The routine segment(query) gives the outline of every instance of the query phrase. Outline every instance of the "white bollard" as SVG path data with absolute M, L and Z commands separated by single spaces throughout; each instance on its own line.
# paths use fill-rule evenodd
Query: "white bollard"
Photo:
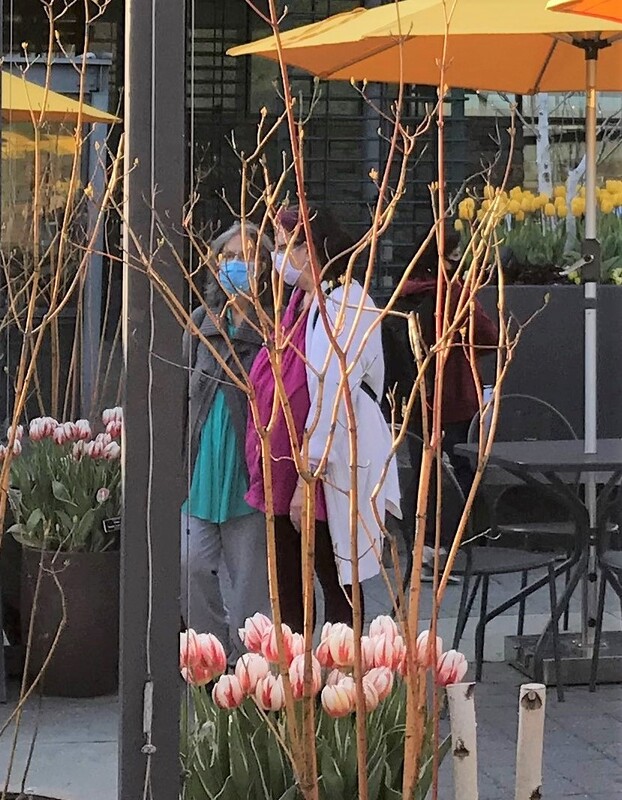
M 546 695 L 546 687 L 541 684 L 525 684 L 520 686 L 516 774 L 515 793 L 515 800 L 537 800 L 541 797 L 544 730 Z
M 451 733 L 451 747 L 453 766 L 455 800 L 478 800 L 477 749 L 476 720 L 474 698 L 475 683 L 463 683 L 446 686 L 449 709 Z

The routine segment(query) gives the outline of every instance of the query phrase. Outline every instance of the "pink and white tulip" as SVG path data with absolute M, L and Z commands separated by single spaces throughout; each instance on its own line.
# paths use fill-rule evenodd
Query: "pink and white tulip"
M 285 706 L 285 697 L 282 677 L 269 674 L 258 681 L 254 694 L 254 697 L 259 707 L 266 711 L 279 711 Z
M 23 437 L 24 433 L 24 427 L 21 425 L 17 425 L 15 429 L 15 440 L 21 441 Z M 7 432 L 7 438 L 9 442 L 12 438 L 13 430 L 13 426 L 9 426 Z
M 380 702 L 386 699 L 390 694 L 392 690 L 394 681 L 394 675 L 392 671 L 385 667 L 377 667 L 369 671 L 363 678 L 363 683 L 368 683 L 372 685 L 376 691 Z
M 302 699 L 304 691 L 305 654 L 294 657 L 289 668 L 289 676 L 294 699 Z M 315 695 L 320 691 L 321 685 L 321 668 L 319 663 L 316 658 L 312 656 L 311 667 L 312 674 L 311 679 L 311 686 L 312 694 Z
M 121 453 L 121 448 L 118 443 L 113 441 L 107 444 L 103 449 L 102 458 L 109 461 L 116 460 L 120 457 Z
M 445 686 L 461 682 L 465 676 L 468 669 L 468 662 L 463 654 L 455 650 L 451 650 L 442 654 L 436 666 L 436 683 L 440 686 Z
M 362 636 L 361 639 L 362 666 L 363 672 L 367 672 L 374 667 L 375 649 L 377 641 L 368 636 Z
M 48 417 L 40 417 L 32 419 L 29 425 L 29 436 L 31 440 L 36 442 L 52 436 L 59 424 L 54 418 Z
M 92 436 L 92 432 L 90 424 L 88 420 L 84 419 L 78 419 L 75 424 L 76 437 L 78 441 L 85 441 L 89 440 Z
M 405 655 L 406 649 L 402 637 L 398 635 L 393 639 L 388 638 L 384 633 L 375 640 L 374 659 L 374 667 L 385 667 L 393 671 L 397 669 Z
M 354 632 L 348 625 L 335 625 L 327 640 L 329 651 L 334 663 L 338 667 L 351 667 L 354 662 Z
M 435 646 L 432 644 L 431 635 L 429 630 L 424 630 L 418 637 L 416 641 L 416 663 L 420 666 L 427 669 L 433 668 L 438 662 L 442 653 L 443 643 L 441 637 L 437 636 Z
M 369 636 L 372 638 L 376 638 L 383 635 L 391 642 L 395 640 L 399 635 L 399 630 L 394 620 L 388 616 L 378 616 L 371 622 L 369 630 Z
M 262 653 L 267 660 L 271 663 L 279 663 L 279 658 L 276 631 L 275 626 L 271 624 L 266 630 L 262 639 Z M 282 624 L 281 629 L 284 642 L 285 656 L 286 662 L 288 666 L 292 663 L 293 656 L 292 650 L 293 646 L 293 634 L 290 627 L 286 624 Z
M 333 686 L 337 685 L 347 678 L 349 677 L 344 673 L 337 669 L 333 669 L 328 675 L 326 681 L 326 686 Z
M 113 420 L 106 425 L 106 433 L 114 439 L 120 438 L 122 433 L 122 420 Z
M 221 709 L 234 709 L 240 706 L 244 699 L 245 695 L 239 680 L 235 675 L 222 675 L 213 688 L 212 693 L 213 702 Z
M 380 700 L 378 692 L 374 684 L 366 679 L 368 677 L 364 675 L 363 682 L 363 689 L 364 693 L 366 710 L 368 713 L 373 711 L 378 707 Z
M 105 426 L 112 422 L 122 422 L 123 418 L 123 411 L 122 407 L 119 406 L 108 409 L 105 409 L 102 414 L 102 421 Z
M 270 670 L 269 664 L 263 656 L 253 653 L 247 653 L 240 657 L 236 663 L 235 674 L 242 688 L 243 692 L 247 695 L 255 693 L 258 682 L 264 678 L 269 674 Z
M 211 670 L 215 678 L 224 673 L 227 667 L 227 660 L 225 651 L 223 646 L 217 637 L 212 634 L 201 633 L 197 635 L 201 658 L 202 665 Z
M 193 668 L 197 666 L 201 663 L 201 654 L 197 632 L 193 629 L 189 629 L 180 634 L 180 671 L 188 667 Z
M 336 665 L 331 655 L 328 639 L 321 641 L 317 648 L 315 654 L 321 666 L 326 669 L 331 669 Z
M 350 686 L 341 684 L 335 685 L 326 685 L 322 691 L 321 698 L 322 706 L 328 715 L 334 718 L 339 718 L 347 716 L 353 712 L 355 707 L 355 695 Z
M 254 653 L 262 653 L 262 642 L 265 632 L 272 627 L 272 623 L 268 617 L 260 613 L 256 613 L 251 617 L 246 619 L 244 627 L 238 630 L 239 637 L 249 652 Z

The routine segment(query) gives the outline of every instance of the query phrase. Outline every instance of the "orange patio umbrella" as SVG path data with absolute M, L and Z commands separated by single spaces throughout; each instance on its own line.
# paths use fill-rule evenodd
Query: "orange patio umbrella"
M 547 8 L 553 11 L 563 11 L 595 17 L 601 17 L 608 20 L 616 22 L 622 22 L 622 0 L 549 0 Z

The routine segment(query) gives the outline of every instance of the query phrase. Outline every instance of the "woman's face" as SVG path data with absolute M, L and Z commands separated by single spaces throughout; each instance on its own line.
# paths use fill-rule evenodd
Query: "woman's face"
M 277 272 L 283 276 L 283 281 L 289 285 L 304 287 L 311 275 L 308 247 L 306 243 L 296 244 L 292 241 L 293 234 L 280 227 L 276 229 L 274 265 Z
M 254 267 L 255 251 L 255 246 L 252 240 L 247 237 L 246 243 L 243 242 L 241 232 L 232 236 L 224 246 L 220 254 L 221 260 L 226 262 L 236 260 L 245 261 Z
M 445 259 L 447 263 L 448 269 L 455 270 L 459 265 L 462 258 L 462 250 L 460 245 L 457 245 L 451 252 L 445 254 Z

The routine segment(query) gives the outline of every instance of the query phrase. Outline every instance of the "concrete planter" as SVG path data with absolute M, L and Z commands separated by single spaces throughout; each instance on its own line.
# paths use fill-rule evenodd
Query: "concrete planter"
M 520 393 L 532 395 L 549 402 L 566 416 L 579 436 L 583 436 L 584 394 L 584 315 L 582 286 L 510 286 L 506 288 L 507 311 L 522 323 L 539 309 L 544 308 L 524 332 L 504 384 L 504 393 Z M 598 337 L 599 357 L 598 368 L 599 408 L 598 431 L 601 437 L 622 437 L 622 287 L 607 285 L 598 287 Z M 487 311 L 495 315 L 496 289 L 487 288 L 482 290 L 480 298 Z M 485 379 L 492 380 L 494 369 L 493 359 L 484 359 L 483 367 Z M 551 298 L 544 309 L 547 293 Z

